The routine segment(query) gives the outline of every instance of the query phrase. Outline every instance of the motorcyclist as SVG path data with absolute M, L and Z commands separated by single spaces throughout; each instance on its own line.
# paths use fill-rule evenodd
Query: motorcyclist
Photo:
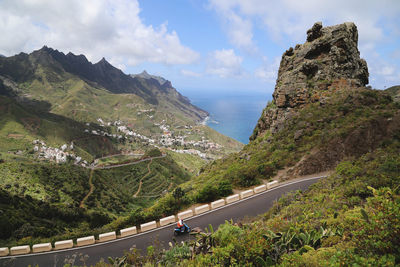
M 177 226 L 180 230 L 182 233 L 185 229 L 185 225 L 183 221 L 183 219 L 179 219 L 177 223 Z

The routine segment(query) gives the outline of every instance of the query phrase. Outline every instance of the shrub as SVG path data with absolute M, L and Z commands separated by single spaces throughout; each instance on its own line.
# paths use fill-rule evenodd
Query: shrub
M 244 167 L 239 170 L 238 175 L 239 176 L 235 177 L 234 183 L 242 187 L 248 187 L 256 184 L 260 181 L 256 178 L 259 174 L 258 170 L 256 166 L 251 166 L 249 167 Z
M 137 226 L 141 225 L 140 224 L 145 222 L 145 216 L 141 208 L 137 208 L 132 212 L 131 213 L 128 220 L 129 222 L 129 223 L 133 224 Z
M 368 198 L 366 208 L 361 210 L 363 219 L 358 226 L 358 230 L 354 232 L 355 239 L 360 249 L 360 253 L 365 254 L 367 252 L 381 255 L 390 254 L 398 255 L 396 260 L 400 260 L 400 196 L 395 194 L 388 188 L 383 188 L 378 190 L 372 189 L 374 193 L 374 197 Z
M 112 221 L 112 218 L 111 218 L 106 214 L 102 212 L 93 212 L 89 215 L 90 221 L 90 226 L 91 228 L 95 228 L 100 227 Z
M 209 202 L 215 200 L 219 196 L 217 187 L 209 184 L 206 184 L 202 189 L 201 188 L 197 194 L 196 199 L 197 202 Z
M 165 253 L 163 257 L 161 262 L 163 267 L 164 266 L 177 266 L 178 263 L 184 259 L 190 259 L 191 255 L 190 247 L 186 244 L 175 246 L 174 247 L 167 251 Z
M 153 148 L 155 149 L 152 149 L 148 151 L 147 150 L 144 156 L 144 158 L 157 157 L 162 156 L 162 155 L 161 151 L 157 148 Z
M 232 185 L 229 181 L 225 180 L 224 180 L 220 182 L 218 186 L 218 195 L 222 197 L 225 196 L 227 196 L 233 193 L 232 189 Z
M 233 225 L 227 221 L 225 221 L 225 224 L 220 225 L 218 229 L 218 231 L 214 232 L 212 236 L 215 238 L 216 243 L 220 246 L 227 246 L 234 241 L 239 240 L 244 233 L 244 230 L 237 226 Z
M 336 173 L 345 177 L 348 179 L 353 179 L 361 174 L 362 170 L 359 166 L 351 162 L 347 161 L 342 161 L 336 168 Z

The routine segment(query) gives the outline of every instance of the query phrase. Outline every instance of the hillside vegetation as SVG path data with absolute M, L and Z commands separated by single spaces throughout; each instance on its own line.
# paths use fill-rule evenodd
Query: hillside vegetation
M 398 137 L 356 160 L 344 161 L 339 164 L 331 176 L 315 184 L 306 192 L 299 191 L 288 194 L 277 201 L 269 212 L 242 224 L 227 222 L 216 231 L 209 229 L 208 233 L 199 234 L 196 241 L 183 244 L 176 244 L 168 252 L 156 247 L 151 254 L 142 254 L 138 251 L 131 252 L 119 260 L 125 263 L 136 265 L 159 263 L 163 266 L 394 266 L 400 264 L 400 181 L 398 176 L 400 169 L 400 138 Z M 103 266 L 106 264 L 98 264 L 95 266 Z
M 48 240 L 59 240 L 67 238 L 74 238 L 90 234 L 119 229 L 140 223 L 135 218 L 138 210 L 151 205 L 161 196 L 181 183 L 190 179 L 190 175 L 175 163 L 168 155 L 164 158 L 151 160 L 128 166 L 105 170 L 96 170 L 91 174 L 91 170 L 71 164 L 53 164 L 44 162 L 40 163 L 30 161 L 19 157 L 2 159 L 0 164 L 1 188 L 1 196 L 0 207 L 1 211 L 0 222 L 1 235 L 0 240 L 0 245 L 32 244 Z M 95 186 L 93 193 L 89 195 L 84 204 L 83 208 L 79 206 L 90 190 L 89 175 L 93 175 L 91 183 Z M 141 189 L 138 192 L 139 182 L 143 178 Z
M 394 101 L 400 102 L 400 86 L 393 86 L 391 87 L 386 89 L 385 91 L 387 92 L 393 97 Z
M 152 160 L 149 159 L 163 155 L 159 150 L 149 150 L 141 158 L 149 160 L 135 163 L 138 159 L 128 161 L 131 165 L 108 169 L 92 169 L 74 164 L 73 159 L 61 164 L 38 159 L 34 151 L 32 141 L 38 139 L 45 140 L 48 147 L 85 138 L 85 142 L 74 142 L 74 153 L 88 160 L 93 159 L 98 154 L 114 154 L 117 150 L 118 142 L 109 137 L 90 137 L 90 143 L 87 139 L 89 135 L 82 131 L 83 124 L 74 120 L 30 107 L 29 110 L 8 96 L 0 96 L 0 185 L 1 189 L 0 214 L 0 245 L 32 244 L 48 240 L 57 240 L 117 229 L 126 226 L 139 223 L 135 218 L 137 212 L 151 205 L 168 191 L 172 191 L 176 186 L 190 179 L 190 174 L 169 156 Z M 92 185 L 95 190 L 88 196 Z M 82 207 L 80 205 L 87 195 Z

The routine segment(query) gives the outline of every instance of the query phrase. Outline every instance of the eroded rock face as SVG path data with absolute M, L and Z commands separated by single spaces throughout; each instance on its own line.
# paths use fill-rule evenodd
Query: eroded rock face
M 369 75 L 366 61 L 360 58 L 360 54 L 357 47 L 358 39 L 358 32 L 355 23 L 346 23 L 328 27 L 322 27 L 322 22 L 317 22 L 307 32 L 307 41 L 301 45 L 296 45 L 294 49 L 292 47 L 283 53 L 279 70 L 272 103 L 264 110 L 262 115 L 258 122 L 251 139 L 252 140 L 269 129 L 273 134 L 284 127 L 285 121 L 290 119 L 296 112 L 299 108 L 308 103 L 319 101 L 322 105 L 328 96 L 327 92 L 333 90 L 346 88 L 350 89 L 367 85 Z

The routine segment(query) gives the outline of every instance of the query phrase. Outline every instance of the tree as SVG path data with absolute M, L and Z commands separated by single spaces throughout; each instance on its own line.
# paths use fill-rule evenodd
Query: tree
M 173 195 L 173 196 L 178 203 L 179 206 L 181 201 L 181 200 L 185 194 L 185 192 L 179 187 L 178 187 L 174 190 Z

